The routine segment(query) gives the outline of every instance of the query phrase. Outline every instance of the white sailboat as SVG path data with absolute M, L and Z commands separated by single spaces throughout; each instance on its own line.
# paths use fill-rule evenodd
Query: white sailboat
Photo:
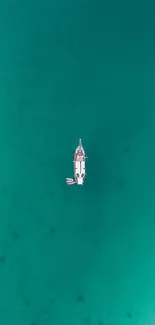
M 77 185 L 82 185 L 84 184 L 84 180 L 86 175 L 86 171 L 85 167 L 86 159 L 85 151 L 83 147 L 81 139 L 79 140 L 79 144 L 75 151 L 74 156 L 74 162 L 73 160 L 74 166 L 74 176 L 75 180 L 71 178 L 66 178 L 66 181 L 68 185 L 79 184 Z

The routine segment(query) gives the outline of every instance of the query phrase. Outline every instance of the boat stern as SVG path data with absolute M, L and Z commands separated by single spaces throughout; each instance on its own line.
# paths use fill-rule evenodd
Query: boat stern
M 83 185 L 84 181 L 83 176 L 82 178 L 81 176 L 77 178 L 77 184 L 79 185 Z

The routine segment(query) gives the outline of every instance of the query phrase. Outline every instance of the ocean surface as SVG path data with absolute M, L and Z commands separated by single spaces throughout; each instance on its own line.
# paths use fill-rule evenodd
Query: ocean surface
M 155 320 L 155 5 L 150 1 L 124 1 L 78 0 L 36 1 L 4 0 L 0 5 L 0 150 L 0 325 L 155 325 Z M 80 137 L 88 157 L 86 168 L 87 174 L 84 186 L 66 186 L 65 177 L 73 177 L 73 156 Z

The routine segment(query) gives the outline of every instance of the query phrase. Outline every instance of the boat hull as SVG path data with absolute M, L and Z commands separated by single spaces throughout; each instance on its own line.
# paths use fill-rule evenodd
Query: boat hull
M 74 156 L 74 176 L 75 180 L 78 185 L 83 185 L 85 179 L 86 173 L 85 165 L 86 159 L 85 151 L 82 145 L 81 138 L 79 141 L 79 144 L 75 151 Z

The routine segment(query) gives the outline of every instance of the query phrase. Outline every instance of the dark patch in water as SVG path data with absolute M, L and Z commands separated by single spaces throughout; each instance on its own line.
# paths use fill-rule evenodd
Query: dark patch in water
M 76 299 L 77 301 L 78 302 L 83 303 L 85 300 L 84 296 L 81 294 L 79 295 L 78 295 Z
M 23 298 L 24 302 L 26 307 L 29 307 L 31 305 L 30 301 L 26 298 Z
M 51 305 L 55 303 L 55 299 L 53 298 L 51 298 L 50 303 Z
M 98 323 L 98 325 L 104 325 L 103 321 L 101 319 Z
M 1 257 L 0 255 L 0 264 L 4 264 L 6 262 L 6 258 L 3 254 Z
M 8 194 L 10 192 L 7 188 L 3 187 L 2 186 L 1 192 L 4 194 Z
M 31 321 L 30 325 L 37 325 L 37 322 L 35 321 Z
M 123 153 L 126 154 L 130 153 L 130 147 L 129 146 L 125 146 L 123 149 Z
M 89 316 L 85 317 L 87 318 L 84 318 L 84 322 L 85 324 L 90 325 L 91 324 L 91 320 Z
M 55 232 L 55 228 L 54 227 L 50 227 L 49 231 L 50 235 L 53 235 Z
M 16 231 L 13 231 L 11 232 L 11 236 L 15 242 L 16 241 L 19 239 L 19 235 Z
M 128 311 L 127 316 L 130 320 L 132 317 L 131 313 L 129 312 Z

